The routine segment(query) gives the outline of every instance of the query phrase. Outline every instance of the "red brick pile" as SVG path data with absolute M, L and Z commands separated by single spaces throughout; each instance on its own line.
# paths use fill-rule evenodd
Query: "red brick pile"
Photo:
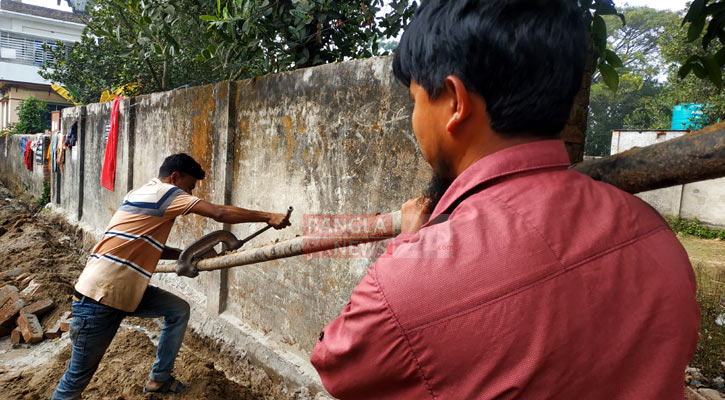
M 70 326 L 71 313 L 67 312 L 62 315 L 59 320 L 44 332 L 41 325 L 40 319 L 55 308 L 55 304 L 51 298 L 46 298 L 27 304 L 24 296 L 32 296 L 37 290 L 39 285 L 32 283 L 32 277 L 27 269 L 16 269 L 1 273 L 2 278 L 23 282 L 30 279 L 29 284 L 23 292 L 18 291 L 17 287 L 6 283 L 0 283 L 0 338 L 10 334 L 12 344 L 41 342 L 45 338 L 58 338 L 64 332 L 69 330 Z

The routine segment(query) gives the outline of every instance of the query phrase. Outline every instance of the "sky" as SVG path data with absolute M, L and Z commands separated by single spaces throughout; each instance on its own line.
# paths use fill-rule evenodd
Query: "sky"
M 627 4 L 631 6 L 646 6 L 660 10 L 682 11 L 690 0 L 614 0 L 615 5 L 619 6 Z
M 662 10 L 667 9 L 674 11 L 680 11 L 684 9 L 688 0 L 615 0 L 615 5 L 621 5 L 628 4 L 632 6 L 648 6 L 653 8 Z M 65 11 L 71 11 L 65 0 L 61 0 L 61 5 L 57 6 L 58 0 L 22 0 L 24 3 L 58 9 Z
M 62 5 L 58 6 L 58 0 L 22 0 L 23 3 L 57 9 L 64 11 L 72 11 L 70 7 L 67 4 L 66 0 L 61 0 L 60 4 Z

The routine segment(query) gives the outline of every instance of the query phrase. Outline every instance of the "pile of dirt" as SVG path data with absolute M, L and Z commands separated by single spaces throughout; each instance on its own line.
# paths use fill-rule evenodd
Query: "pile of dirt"
M 41 284 L 40 289 L 26 300 L 30 302 L 50 297 L 56 305 L 54 310 L 43 317 L 41 322 L 44 328 L 56 321 L 63 312 L 70 311 L 73 286 L 81 272 L 88 255 L 88 249 L 83 248 L 83 234 L 60 218 L 46 211 L 40 211 L 12 197 L 7 189 L 0 185 L 0 273 L 19 268 L 28 268 L 34 282 Z M 283 382 L 275 382 L 262 369 L 252 366 L 247 360 L 228 352 L 220 352 L 221 345 L 194 335 L 188 330 L 175 366 L 175 376 L 190 385 L 175 399 L 273 399 L 310 398 L 309 393 L 289 393 Z M 167 398 L 163 395 L 143 395 L 142 391 L 155 357 L 156 347 L 154 343 L 160 335 L 160 321 L 127 318 L 106 353 L 98 369 L 83 395 L 83 399 L 144 399 Z M 71 355 L 71 345 L 67 332 L 60 339 L 46 340 L 38 344 L 12 345 L 8 336 L 0 339 L 0 399 L 46 399 L 50 397 L 64 372 Z M 19 282 L 12 278 L 6 278 L 21 291 L 28 285 L 28 279 Z M 224 371 L 231 374 L 229 378 Z
M 125 324 L 118 332 L 93 378 L 83 394 L 83 399 L 161 399 L 167 397 L 159 394 L 143 395 L 142 390 L 148 379 L 148 374 L 155 357 L 156 347 L 145 332 Z M 247 400 L 288 398 L 272 393 L 260 393 L 255 389 L 234 382 L 228 379 L 222 371 L 217 370 L 212 362 L 184 346 L 177 359 L 175 369 L 177 378 L 190 384 L 181 394 L 173 397 L 180 399 L 234 399 Z M 63 374 L 71 354 L 71 345 L 67 342 L 62 350 L 54 357 L 41 365 L 25 371 L 0 371 L 0 390 L 3 394 L 3 398 L 14 399 L 46 399 L 51 397 L 55 387 Z

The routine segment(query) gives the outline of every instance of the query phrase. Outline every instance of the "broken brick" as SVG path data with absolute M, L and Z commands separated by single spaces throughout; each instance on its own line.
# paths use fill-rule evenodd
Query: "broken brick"
M 59 319 L 52 327 L 48 328 L 45 332 L 45 337 L 51 339 L 57 338 L 61 336 L 63 332 L 60 325 L 60 321 Z
M 30 271 L 29 269 L 24 267 L 25 268 L 17 268 L 6 271 L 0 273 L 0 279 L 8 279 L 17 278 L 17 277 L 26 273 L 29 273 Z
M 22 334 L 20 328 L 16 327 L 16 328 L 12 330 L 11 337 L 11 343 L 14 344 L 20 344 L 25 342 Z
M 25 306 L 25 302 L 21 299 L 18 294 L 14 293 L 10 293 L 4 298 L 0 304 L 0 325 L 8 327 L 13 325 L 22 308 Z
M 17 320 L 18 325 L 26 342 L 31 343 L 37 343 L 43 340 L 43 331 L 39 321 L 37 317 L 33 314 L 21 314 Z
M 49 298 L 45 298 L 45 299 L 37 301 L 29 305 L 22 308 L 20 312 L 23 314 L 34 314 L 39 317 L 43 315 L 54 308 L 54 304 L 53 300 Z
M 39 283 L 34 280 L 31 280 L 28 286 L 23 290 L 20 293 L 21 296 L 26 298 L 31 297 L 37 292 L 45 286 Z
M 61 317 L 59 320 L 60 324 L 61 331 L 66 332 L 70 330 L 70 325 L 72 321 L 72 316 L 71 312 L 65 312 Z
M 19 280 L 21 284 L 28 284 L 34 279 L 34 275 L 30 273 L 28 273 L 27 276 L 25 276 L 21 281 L 20 277 L 15 280 Z

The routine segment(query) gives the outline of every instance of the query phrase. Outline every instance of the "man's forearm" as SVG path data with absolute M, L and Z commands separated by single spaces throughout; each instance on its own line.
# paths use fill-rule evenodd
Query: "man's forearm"
M 179 257 L 182 251 L 181 249 L 166 246 L 162 252 L 160 259 L 164 260 L 178 260 Z
M 242 223 L 251 223 L 258 222 L 269 223 L 271 217 L 271 213 L 267 212 L 246 209 L 233 206 L 219 206 L 219 215 L 214 219 L 218 222 L 233 224 Z

